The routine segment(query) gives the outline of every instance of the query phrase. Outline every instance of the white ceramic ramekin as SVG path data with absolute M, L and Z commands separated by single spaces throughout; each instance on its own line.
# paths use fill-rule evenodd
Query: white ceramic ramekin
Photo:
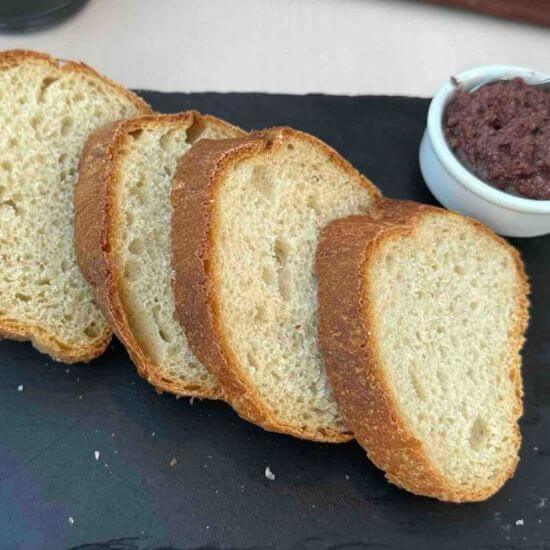
M 443 85 L 434 96 L 429 108 L 427 126 L 421 143 L 419 156 L 421 171 L 428 187 L 435 197 L 446 207 L 477 219 L 485 224 L 501 235 L 515 237 L 527 237 L 544 235 L 550 233 L 550 200 L 536 200 L 515 196 L 500 190 L 484 182 L 463 166 L 450 149 L 445 138 L 442 124 L 445 108 L 456 92 L 458 86 L 466 90 L 470 89 L 486 81 L 521 77 L 528 83 L 534 83 L 549 76 L 542 73 L 519 67 L 502 65 L 490 65 L 476 68 L 460 73 Z

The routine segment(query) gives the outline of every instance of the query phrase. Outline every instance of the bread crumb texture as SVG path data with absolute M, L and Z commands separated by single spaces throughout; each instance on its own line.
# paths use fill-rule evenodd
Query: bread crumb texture
M 134 337 L 155 368 L 155 377 L 174 382 L 186 392 L 201 391 L 209 396 L 219 394 L 217 380 L 200 363 L 189 348 L 185 335 L 175 318 L 175 305 L 172 283 L 170 236 L 171 207 L 170 200 L 171 183 L 178 159 L 184 154 L 196 139 L 216 139 L 232 135 L 234 131 L 224 125 L 206 124 L 199 119 L 193 125 L 191 116 L 186 123 L 158 117 L 125 137 L 120 164 L 116 171 L 120 180 L 116 186 L 118 196 L 115 203 L 117 221 L 114 226 L 113 242 L 118 244 L 114 247 L 115 261 L 120 268 L 121 276 L 118 282 L 118 289 L 128 324 Z
M 279 146 L 239 161 L 229 169 L 216 201 L 214 217 L 218 220 L 217 233 L 214 245 L 214 256 L 219 284 L 219 302 L 221 322 L 227 332 L 229 345 L 239 362 L 239 367 L 257 391 L 260 399 L 279 426 L 290 426 L 294 433 L 315 434 L 322 440 L 327 431 L 344 434 L 348 430 L 339 414 L 329 388 L 317 341 L 317 316 L 316 281 L 313 272 L 313 262 L 320 229 L 331 220 L 345 215 L 366 212 L 372 204 L 374 189 L 365 179 L 360 185 L 358 173 L 352 175 L 338 163 L 327 157 L 327 151 L 296 133 L 289 133 Z
M 91 131 L 113 120 L 130 116 L 140 112 L 138 99 L 79 65 L 73 70 L 35 54 L 10 53 L 0 56 L 0 208 L 0 251 L 2 266 L 0 281 L 0 320 L 15 336 L 31 338 L 38 347 L 60 359 L 71 361 L 90 358 L 90 354 L 102 352 L 110 332 L 105 320 L 93 302 L 91 290 L 78 270 L 73 249 L 73 211 L 72 198 L 81 149 Z M 13 61 L 19 54 L 21 61 Z
M 473 493 L 502 482 L 503 472 L 513 473 L 520 442 L 517 421 L 521 413 L 520 347 L 523 341 L 522 331 L 526 314 L 525 289 L 510 249 L 492 235 L 460 217 L 446 213 L 434 213 L 421 217 L 410 235 L 382 240 L 374 257 L 367 261 L 368 297 L 373 309 L 372 325 L 379 359 L 400 414 L 414 437 L 420 441 L 430 462 L 454 490 Z

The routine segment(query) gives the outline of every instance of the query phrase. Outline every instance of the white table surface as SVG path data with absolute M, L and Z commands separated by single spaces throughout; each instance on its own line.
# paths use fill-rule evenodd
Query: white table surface
M 344 94 L 399 94 L 428 96 L 452 73 L 476 65 L 494 63 L 518 64 L 550 72 L 550 30 L 544 28 L 403 0 L 91 0 L 83 10 L 64 23 L 48 30 L 22 35 L 0 35 L 0 49 L 25 48 L 46 51 L 59 57 L 80 59 L 128 87 L 169 91 L 261 91 L 299 93 L 316 92 Z

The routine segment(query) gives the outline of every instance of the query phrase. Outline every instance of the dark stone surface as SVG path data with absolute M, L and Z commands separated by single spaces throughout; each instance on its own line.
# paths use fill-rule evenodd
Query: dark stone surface
M 104 356 L 88 365 L 67 366 L 54 363 L 25 343 L 0 341 L 0 548 L 50 548 L 129 549 L 156 548 L 296 548 L 443 549 L 550 548 L 550 431 L 550 237 L 514 241 L 523 254 L 533 286 L 532 320 L 524 353 L 525 396 L 522 459 L 515 477 L 493 499 L 481 504 L 453 505 L 411 495 L 389 484 L 355 443 L 336 446 L 311 443 L 263 431 L 241 420 L 223 403 L 178 400 L 168 395 L 159 395 L 137 376 L 121 345 L 115 342 Z M 169 112 L 193 108 L 220 116 L 247 129 L 286 124 L 314 133 L 335 147 L 391 197 L 435 202 L 423 184 L 418 168 L 417 153 L 429 100 L 394 97 L 275 96 L 259 94 L 166 94 L 142 92 L 158 111 Z M 266 465 L 277 475 L 273 482 L 264 477 Z

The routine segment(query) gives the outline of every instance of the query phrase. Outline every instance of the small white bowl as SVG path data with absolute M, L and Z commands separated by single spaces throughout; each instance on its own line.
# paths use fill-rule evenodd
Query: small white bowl
M 550 233 L 550 200 L 537 200 L 515 196 L 500 190 L 481 180 L 461 164 L 447 144 L 442 125 L 444 113 L 447 105 L 454 96 L 459 85 L 462 89 L 468 90 L 486 81 L 521 77 L 528 83 L 534 83 L 549 76 L 542 73 L 519 67 L 502 65 L 492 65 L 471 69 L 457 75 L 442 86 L 435 95 L 429 107 L 427 126 L 421 143 L 419 156 L 421 172 L 428 187 L 434 196 L 446 207 L 477 219 L 501 235 L 515 237 L 528 237 L 544 235 Z

